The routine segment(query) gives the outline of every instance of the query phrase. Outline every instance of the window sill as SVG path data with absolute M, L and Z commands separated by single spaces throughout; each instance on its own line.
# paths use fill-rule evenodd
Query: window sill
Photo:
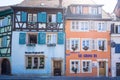
M 55 47 L 57 45 L 54 43 L 52 44 L 47 44 L 48 47 Z
M 34 43 L 30 43 L 26 44 L 26 46 L 36 46 L 36 44 Z

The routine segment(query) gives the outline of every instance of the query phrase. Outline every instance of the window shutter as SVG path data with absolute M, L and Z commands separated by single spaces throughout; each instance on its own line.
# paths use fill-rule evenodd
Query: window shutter
M 114 33 L 114 24 L 111 24 L 111 31 L 110 29 L 111 33 Z
M 26 22 L 27 20 L 27 12 L 23 12 L 22 10 L 21 16 L 21 20 L 22 22 Z
M 38 16 L 38 22 L 46 22 L 47 20 L 47 16 L 46 12 L 42 12 L 40 13 L 39 11 Z
M 66 41 L 66 49 L 69 50 L 70 50 L 70 40 L 68 38 Z
M 98 48 L 98 44 L 97 39 L 94 39 L 94 50 L 97 50 Z
M 57 21 L 58 23 L 62 23 L 62 14 L 63 13 L 59 12 L 57 14 Z
M 58 32 L 58 44 L 64 44 L 64 33 L 62 32 Z
M 115 53 L 120 53 L 120 44 L 116 44 L 115 47 Z
M 110 22 L 107 22 L 107 31 L 110 31 Z
M 2 39 L 2 47 L 7 47 L 7 36 L 4 36 Z
M 19 36 L 19 44 L 25 44 L 26 42 L 26 33 L 20 33 Z
M 42 32 L 38 33 L 38 44 L 46 44 L 46 33 L 45 32 Z

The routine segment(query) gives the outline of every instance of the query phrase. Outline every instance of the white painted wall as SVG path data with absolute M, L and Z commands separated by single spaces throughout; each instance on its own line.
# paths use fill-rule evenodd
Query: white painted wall
M 111 46 L 111 65 L 112 77 L 116 77 L 116 63 L 119 62 L 120 64 L 120 53 L 115 53 L 115 46 L 113 49 Z M 116 44 L 120 44 L 120 34 L 111 34 L 111 40 L 115 42 Z
M 12 59 L 12 74 L 40 74 L 40 75 L 44 74 L 51 75 L 52 60 L 50 59 L 54 57 L 55 58 L 62 58 L 63 60 L 62 69 L 63 67 L 63 75 L 65 71 L 65 63 L 64 65 L 65 61 L 65 48 L 64 50 L 65 46 L 63 45 L 57 45 L 54 47 L 47 47 L 47 45 L 40 45 L 38 44 L 34 47 L 29 47 L 25 45 L 27 44 L 23 45 L 19 45 L 19 33 L 21 33 L 17 31 L 13 31 L 12 36 L 12 57 L 11 55 Z M 45 68 L 43 69 L 32 69 L 32 70 L 30 69 L 26 69 L 25 64 L 25 52 L 44 52 L 45 58 Z

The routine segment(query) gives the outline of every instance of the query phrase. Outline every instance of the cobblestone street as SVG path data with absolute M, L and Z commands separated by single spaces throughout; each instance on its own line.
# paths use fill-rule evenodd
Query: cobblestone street
M 53 77 L 55 76 L 50 77 L 46 76 L 7 76 L 3 75 L 3 77 L 1 74 L 0 79 L 1 80 L 120 80 L 120 77 L 69 77 L 61 76 L 57 76 Z

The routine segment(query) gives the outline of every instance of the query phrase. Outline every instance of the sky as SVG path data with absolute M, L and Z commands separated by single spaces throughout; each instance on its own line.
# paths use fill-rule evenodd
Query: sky
M 111 13 L 112 13 L 114 9 L 117 2 L 117 0 L 92 0 L 98 4 L 103 4 L 104 5 L 103 8 L 106 12 Z M 24 0 L 0 0 L 0 6 L 6 6 L 10 5 L 17 4 L 23 1 Z

